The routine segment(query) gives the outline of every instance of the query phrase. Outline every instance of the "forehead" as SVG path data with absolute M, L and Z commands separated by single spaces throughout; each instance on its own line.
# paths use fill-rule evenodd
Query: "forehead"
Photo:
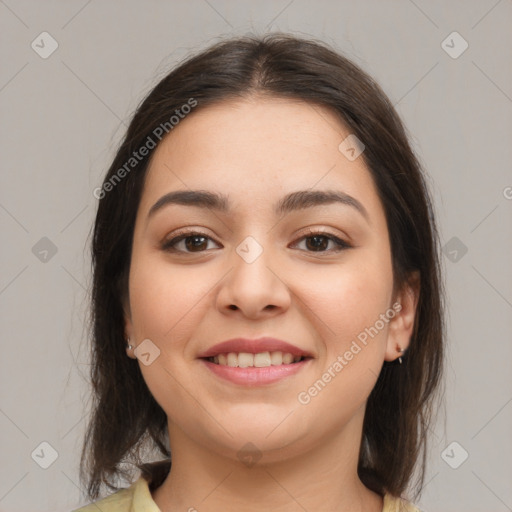
M 269 203 L 273 204 L 286 193 L 295 190 L 336 188 L 367 202 L 375 201 L 376 193 L 373 182 L 362 158 L 350 161 L 339 151 L 339 144 L 351 133 L 332 111 L 313 104 L 288 99 L 256 97 L 244 100 L 226 101 L 194 112 L 179 123 L 155 150 L 148 171 L 141 206 L 145 211 L 165 193 L 171 190 L 201 189 L 218 191 L 235 199 L 240 208 L 260 208 Z

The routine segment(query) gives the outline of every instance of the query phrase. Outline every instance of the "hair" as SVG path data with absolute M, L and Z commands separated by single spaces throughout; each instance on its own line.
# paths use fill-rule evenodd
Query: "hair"
M 358 477 L 369 488 L 381 495 L 403 496 L 418 468 L 415 497 L 421 493 L 425 478 L 428 430 L 433 423 L 436 410 L 434 402 L 439 395 L 444 357 L 444 312 L 438 237 L 431 200 L 420 163 L 410 147 L 404 126 L 386 95 L 375 81 L 354 63 L 322 42 L 276 33 L 260 37 L 248 36 L 226 39 L 183 61 L 157 84 L 137 108 L 104 180 L 96 216 L 91 249 L 93 272 L 90 320 L 92 335 L 91 359 L 92 412 L 85 435 L 80 466 L 80 477 L 90 498 L 98 498 L 102 484 L 115 491 L 115 479 L 131 475 L 124 464 L 141 469 L 143 447 L 148 447 L 170 460 L 166 414 L 150 393 L 139 367 L 125 353 L 125 305 L 128 300 L 128 281 L 135 220 L 153 148 L 133 165 L 133 155 L 154 136 L 156 127 L 163 126 L 170 132 L 169 121 L 176 111 L 193 100 L 197 103 L 191 114 L 216 103 L 258 96 L 297 100 L 323 107 L 337 115 L 341 123 L 365 144 L 363 159 L 376 185 L 385 213 L 390 239 L 394 288 L 398 290 L 409 281 L 412 272 L 417 271 L 420 277 L 420 288 L 414 326 L 409 346 L 400 365 L 385 362 L 367 402 L 358 465 Z

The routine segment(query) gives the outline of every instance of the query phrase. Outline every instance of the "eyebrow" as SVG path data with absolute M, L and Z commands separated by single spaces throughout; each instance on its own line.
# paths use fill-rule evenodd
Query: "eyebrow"
M 274 207 L 274 213 L 279 216 L 292 212 L 309 208 L 337 203 L 349 206 L 357 210 L 369 223 L 369 215 L 367 211 L 360 201 L 346 193 L 341 191 L 329 190 L 320 191 L 304 190 L 290 193 L 279 200 Z M 231 205 L 228 196 L 215 192 L 200 190 L 179 190 L 170 192 L 161 197 L 150 209 L 148 215 L 147 220 L 164 207 L 171 204 L 175 204 L 210 209 L 227 214 L 231 213 Z

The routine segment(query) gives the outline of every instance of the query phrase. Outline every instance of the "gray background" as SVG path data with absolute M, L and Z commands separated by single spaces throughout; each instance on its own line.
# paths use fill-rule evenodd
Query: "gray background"
M 448 359 L 446 381 L 446 419 L 440 421 L 433 435 L 426 489 L 418 505 L 426 512 L 512 511 L 512 343 L 512 238 L 512 83 L 512 4 L 511 0 L 453 1 L 238 1 L 216 0 L 170 1 L 0 1 L 1 66 L 0 81 L 2 185 L 0 199 L 0 221 L 3 235 L 0 286 L 2 338 L 0 417 L 1 438 L 0 511 L 68 511 L 81 504 L 78 471 L 79 454 L 87 410 L 87 361 L 85 316 L 90 275 L 88 237 L 97 204 L 92 191 L 99 186 L 133 110 L 150 88 L 181 58 L 227 35 L 281 31 L 317 37 L 344 51 L 381 83 L 408 127 L 414 147 L 429 174 L 441 231 L 448 298 Z M 58 49 L 45 60 L 30 46 L 34 40 L 40 53 L 51 48 L 48 36 L 38 36 L 45 30 L 58 42 Z M 464 45 L 458 36 L 446 38 L 456 30 L 470 46 L 454 59 Z M 48 442 L 59 455 L 46 470 L 41 467 L 53 461 L 52 449 L 39 443 Z

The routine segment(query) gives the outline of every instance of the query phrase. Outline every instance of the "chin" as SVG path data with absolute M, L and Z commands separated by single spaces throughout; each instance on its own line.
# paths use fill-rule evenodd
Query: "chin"
M 246 421 L 237 423 L 235 428 L 232 423 L 224 423 L 232 426 L 227 428 L 229 434 L 223 431 L 219 437 L 212 438 L 209 431 L 209 438 L 204 444 L 209 448 L 216 447 L 215 451 L 221 455 L 225 455 L 238 460 L 242 456 L 244 451 L 255 452 L 265 462 L 271 462 L 278 461 L 284 457 L 291 456 L 298 450 L 306 449 L 305 440 L 311 436 L 311 429 L 305 429 L 306 424 L 302 421 L 300 426 L 292 420 L 293 414 L 283 422 L 288 413 L 277 417 L 273 415 L 268 417 L 266 421 Z M 309 443 L 314 444 L 311 438 Z

